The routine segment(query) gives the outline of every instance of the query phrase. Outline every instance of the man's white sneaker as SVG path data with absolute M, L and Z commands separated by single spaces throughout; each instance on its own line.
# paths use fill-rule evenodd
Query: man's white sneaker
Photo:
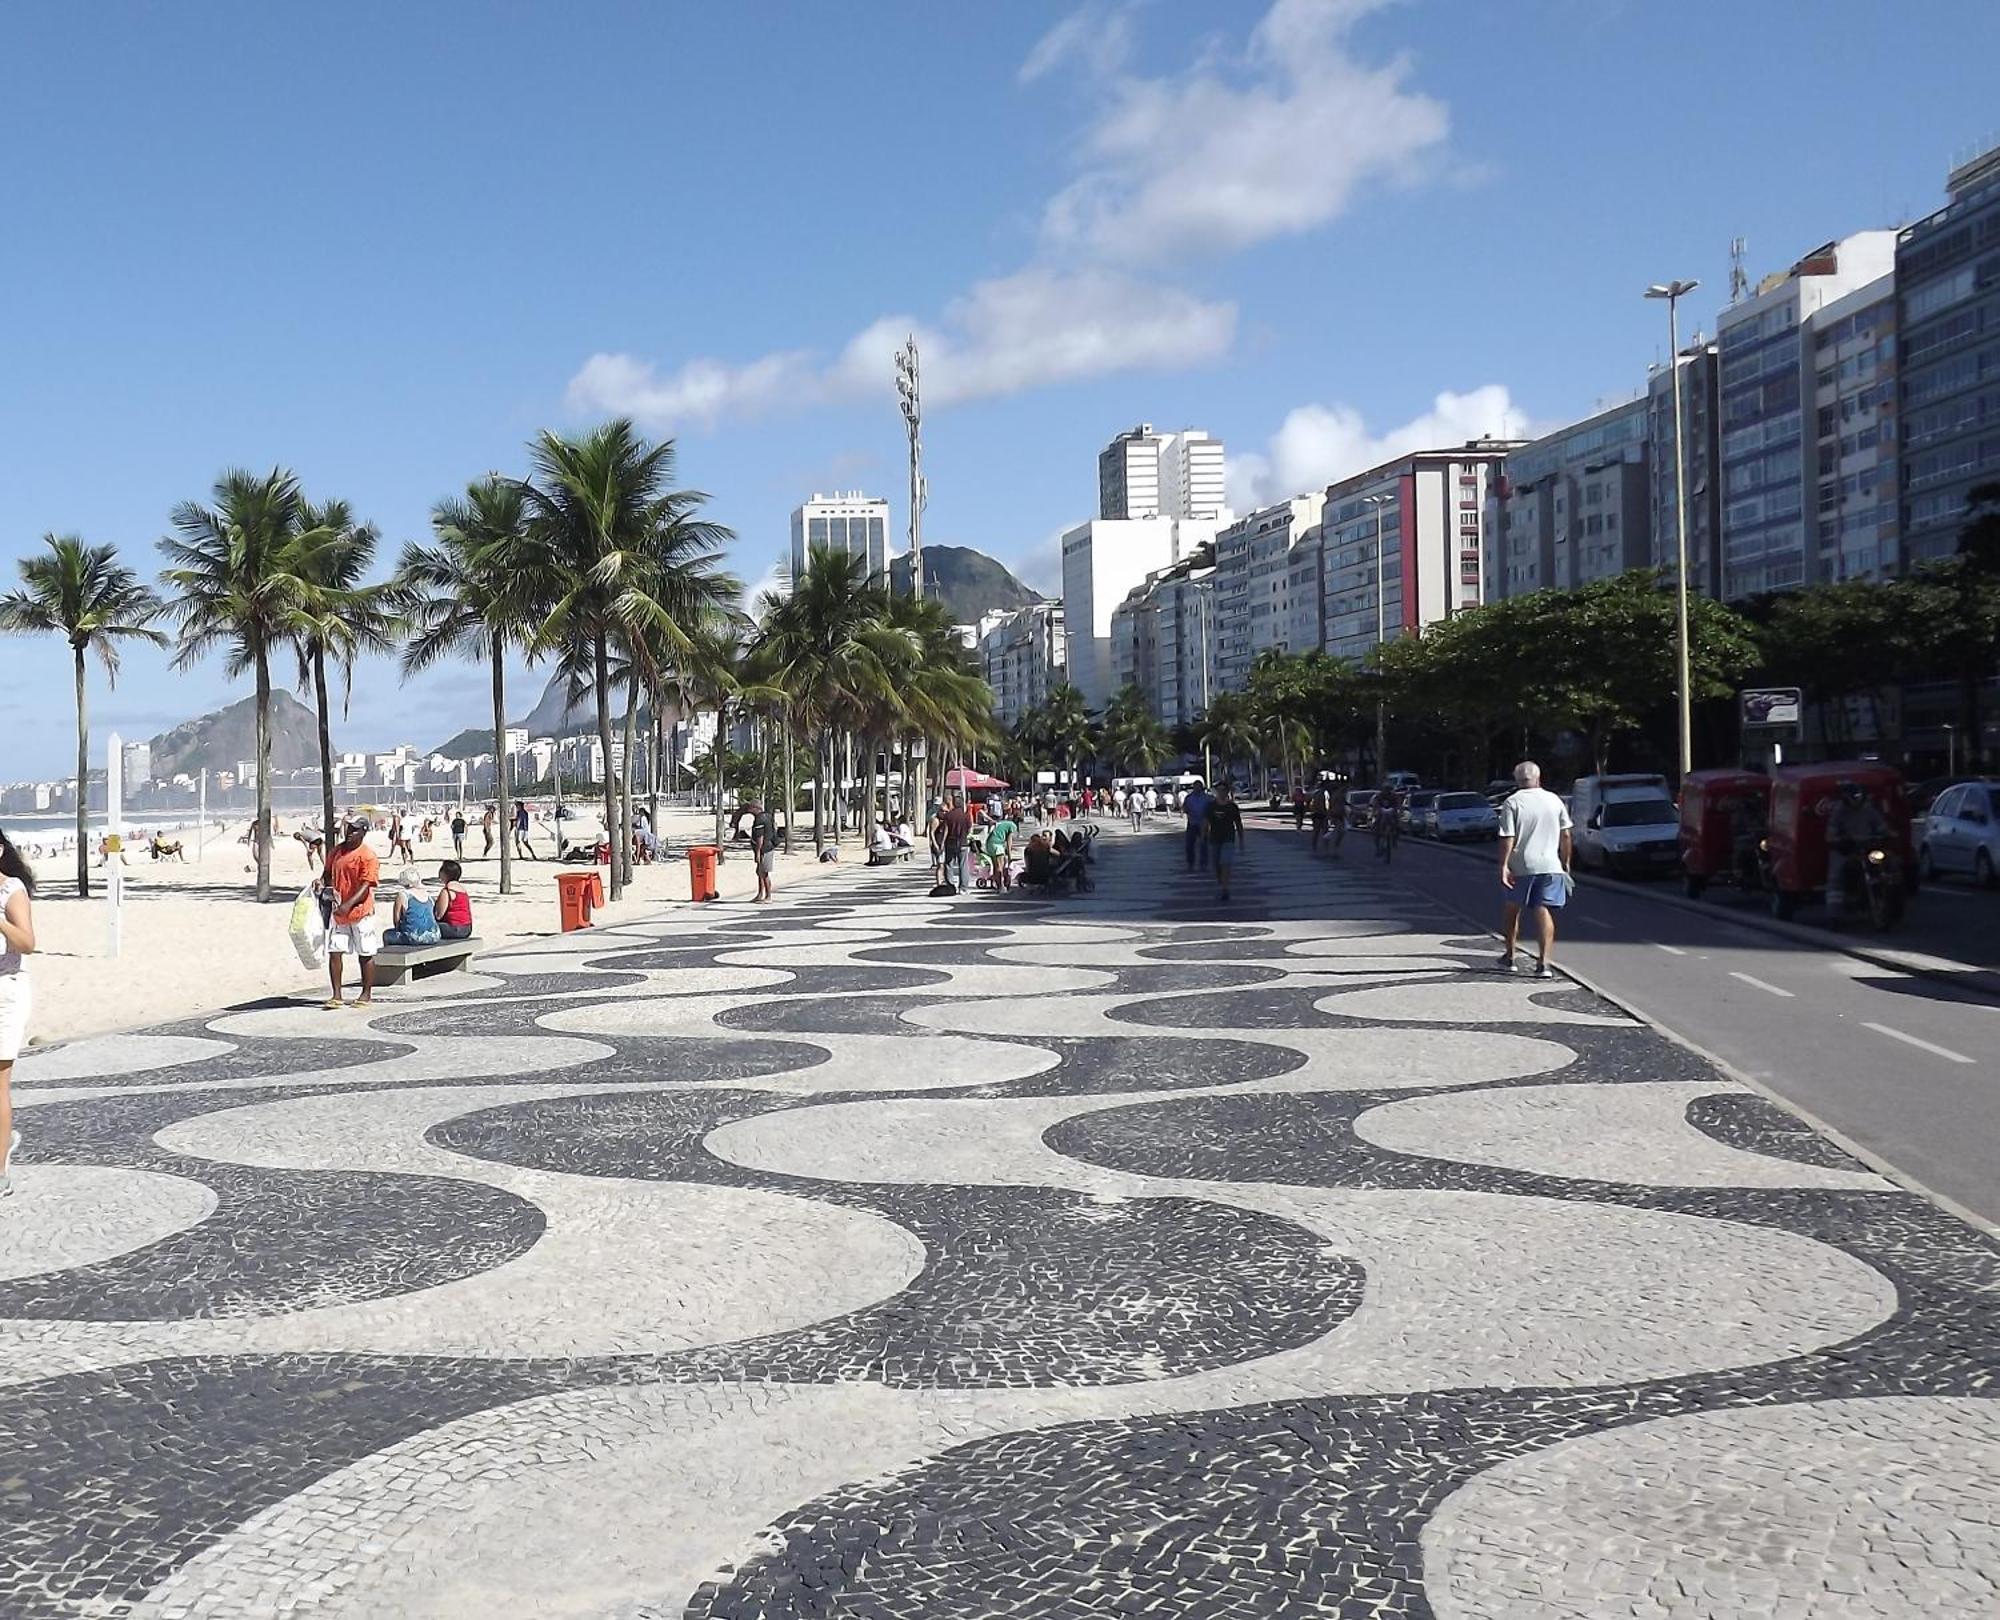
M 11 1181 L 11 1160 L 14 1154 L 18 1150 L 21 1138 L 18 1129 L 12 1129 L 5 1155 L 0 1157 L 0 1198 L 10 1196 L 14 1190 Z
M 1533 977 L 1538 980 L 1551 980 L 1558 977 L 1552 967 L 1547 962 L 1538 962 L 1533 973 Z
M 1499 957 L 1497 964 L 1498 970 L 1504 973 L 1512 974 L 1518 971 L 1518 964 L 1515 955 L 1510 952 Z

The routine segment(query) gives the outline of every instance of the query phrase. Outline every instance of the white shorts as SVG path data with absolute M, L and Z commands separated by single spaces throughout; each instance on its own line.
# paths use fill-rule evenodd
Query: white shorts
M 771 847 L 763 851 L 757 858 L 757 869 L 760 874 L 766 877 L 773 876 L 778 853 L 777 847 Z
M 332 925 L 327 935 L 327 950 L 329 954 L 372 957 L 378 953 L 381 941 L 380 930 L 373 916 L 344 924 L 337 922 Z
M 18 1056 L 25 1043 L 32 999 L 29 979 L 25 972 L 0 975 L 0 1063 L 12 1063 Z

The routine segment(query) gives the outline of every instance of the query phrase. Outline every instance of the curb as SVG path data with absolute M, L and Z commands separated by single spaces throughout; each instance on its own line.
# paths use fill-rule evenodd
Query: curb
M 1665 1039 L 1714 1067 L 1721 1075 L 1786 1110 L 1855 1159 L 1896 1186 L 1919 1197 L 1990 1238 L 2000 1239 L 2000 1225 L 1982 1216 L 1950 1196 L 1929 1187 L 1810 1110 L 1644 1011 L 1633 1003 L 1572 968 L 1557 961 L 1556 972 L 1610 1004 Z M 1466 919 L 1483 937 L 1500 938 L 1487 922 L 1450 900 L 1426 896 Z M 1698 908 L 1698 903 L 1674 897 L 1681 906 Z
M 1841 954 L 1874 965 L 1936 981 L 1981 998 L 2000 1003 L 2000 970 L 1938 957 L 1857 942 L 1830 931 L 1777 919 L 1764 914 L 1726 911 L 1679 894 L 1660 892 L 1656 887 L 1617 883 L 1599 874 L 1575 873 L 1572 877 L 1578 886 L 1640 899 L 1713 920 L 1719 920 Z M 1473 848 L 1426 839 L 1420 844 L 1462 857 L 1478 858 Z

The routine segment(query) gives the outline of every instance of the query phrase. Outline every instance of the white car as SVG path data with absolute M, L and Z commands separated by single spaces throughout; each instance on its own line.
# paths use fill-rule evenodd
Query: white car
M 1983 781 L 1958 784 L 1947 789 L 1933 802 L 1919 829 L 1919 871 L 1926 880 L 1947 873 L 1968 875 L 1984 886 L 1993 886 L 2000 875 L 2000 783 Z
M 1446 792 L 1438 794 L 1427 812 L 1426 823 L 1432 835 L 1441 841 L 1491 840 L 1498 837 L 1498 813 L 1482 794 L 1470 792 Z

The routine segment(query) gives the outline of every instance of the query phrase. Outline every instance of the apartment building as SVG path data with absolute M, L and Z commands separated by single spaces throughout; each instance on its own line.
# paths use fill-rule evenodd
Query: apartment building
M 1678 386 L 1687 435 L 1688 530 L 1686 539 L 1691 589 L 1716 599 L 1722 591 L 1719 364 L 1715 342 L 1698 337 L 1675 357 L 1671 366 L 1656 365 L 1650 369 L 1646 399 L 1646 424 L 1649 528 L 1653 539 L 1653 559 L 1671 585 L 1678 567 L 1678 480 L 1674 390 Z
M 1316 492 L 1261 508 L 1217 531 L 1215 539 L 1215 672 L 1222 690 L 1241 690 L 1258 655 L 1266 650 L 1287 650 L 1292 632 L 1291 551 L 1318 522 L 1326 497 Z
M 1138 686 L 1152 710 L 1169 728 L 1192 724 L 1205 713 L 1212 694 L 1219 689 L 1213 663 L 1215 547 L 1202 545 L 1183 561 L 1155 573 L 1130 592 L 1113 613 L 1109 639 L 1114 691 L 1130 684 Z
M 1124 520 L 1097 519 L 1068 530 L 1062 538 L 1065 639 L 1069 678 L 1093 708 L 1102 708 L 1116 689 L 1110 644 L 1111 616 L 1134 588 L 1215 538 L 1217 522 L 1156 517 Z
M 816 493 L 791 514 L 790 570 L 794 578 L 803 573 L 811 550 L 827 549 L 864 559 L 869 577 L 886 576 L 888 564 L 889 507 L 887 501 L 855 491 L 828 495 Z
M 1002 725 L 1012 726 L 1023 714 L 1046 703 L 1051 688 L 1064 678 L 1066 659 L 1063 602 L 1034 602 L 1010 613 L 990 615 L 981 622 L 977 650 L 981 672 L 993 692 L 995 716 Z
M 1224 497 L 1225 453 L 1223 442 L 1202 430 L 1189 428 L 1173 433 L 1158 433 L 1150 423 L 1143 423 L 1115 437 L 1099 456 L 1099 519 L 1116 521 L 1160 517 L 1227 521 L 1229 516 Z
M 1486 599 L 1495 600 L 1550 587 L 1572 588 L 1650 563 L 1653 556 L 1650 470 L 1648 449 L 1649 401 L 1643 397 L 1607 409 L 1508 453 L 1503 474 L 1492 480 L 1486 535 Z

